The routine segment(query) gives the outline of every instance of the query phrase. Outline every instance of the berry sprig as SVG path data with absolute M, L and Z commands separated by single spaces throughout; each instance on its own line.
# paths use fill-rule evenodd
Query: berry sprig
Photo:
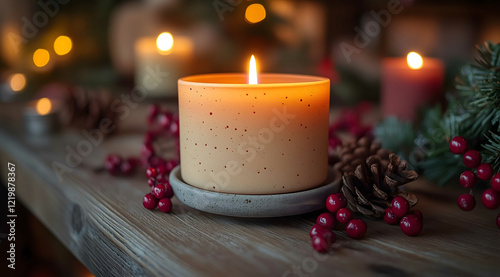
M 319 252 L 327 252 L 336 240 L 336 237 L 333 231 L 334 226 L 338 223 L 345 227 L 346 234 L 351 238 L 356 239 L 360 239 L 364 237 L 367 231 L 367 225 L 364 220 L 354 217 L 354 212 L 347 207 L 347 200 L 342 193 L 336 193 L 328 196 L 326 203 L 326 207 L 328 211 L 321 214 L 317 217 L 316 223 L 310 230 L 310 236 L 312 240 L 312 245 L 315 250 Z M 412 212 L 410 210 L 410 205 L 406 199 L 400 196 L 396 196 L 393 200 L 390 207 L 386 209 L 384 216 L 384 220 L 391 225 L 399 223 L 402 231 L 409 236 L 414 236 L 419 234 L 423 227 L 423 217 L 421 212 L 417 210 Z
M 148 184 L 152 183 L 151 188 L 151 192 L 147 194 L 143 197 L 143 206 L 147 209 L 152 210 L 158 207 L 159 210 L 165 213 L 169 213 L 172 208 L 172 204 L 171 199 L 174 195 L 172 187 L 168 181 L 164 181 L 163 183 L 159 183 L 153 176 L 148 179 Z M 151 169 L 149 167 L 148 171 Z
M 327 252 L 330 248 L 332 244 L 336 241 L 336 237 L 333 231 L 333 228 L 337 222 L 340 224 L 345 225 L 346 234 L 350 237 L 356 239 L 360 239 L 366 234 L 367 226 L 365 222 L 361 219 L 353 218 L 353 212 L 347 208 L 347 201 L 345 197 L 342 193 L 331 194 L 327 199 L 326 206 L 328 212 L 321 213 L 318 217 L 316 223 L 310 230 L 310 236 L 312 240 L 312 245 L 315 250 L 319 252 Z
M 171 211 L 172 205 L 170 198 L 172 198 L 174 194 L 173 190 L 168 180 L 169 173 L 179 164 L 179 119 L 177 114 L 173 114 L 167 111 L 162 111 L 158 105 L 152 105 L 148 115 L 147 120 L 150 130 L 146 133 L 143 145 L 141 149 L 142 160 L 149 166 L 146 170 L 146 175 L 148 179 L 148 184 L 152 191 L 145 196 L 143 200 L 144 207 L 151 210 L 157 207 L 161 211 L 167 213 Z M 155 141 L 161 138 L 174 138 L 176 143 L 176 159 L 165 160 L 159 154 L 152 145 Z
M 417 210 L 413 211 L 414 212 L 410 211 L 410 205 L 406 199 L 400 196 L 396 196 L 392 201 L 390 207 L 385 210 L 384 217 L 384 221 L 389 224 L 392 225 L 399 223 L 401 229 L 405 234 L 410 236 L 414 236 L 418 235 L 421 231 L 423 227 L 423 216 L 421 212 Z
M 143 144 L 141 147 L 141 158 L 132 157 L 127 159 L 122 159 L 119 155 L 113 154 L 109 154 L 105 161 L 105 167 L 111 175 L 119 175 L 117 174 L 127 175 L 132 174 L 138 166 L 142 166 L 145 170 L 151 192 L 147 194 L 143 197 L 143 204 L 146 209 L 152 210 L 157 207 L 161 211 L 167 213 L 171 211 L 172 205 L 170 198 L 172 198 L 174 194 L 168 179 L 169 174 L 179 163 L 179 118 L 177 114 L 173 114 L 168 111 L 164 111 L 157 105 L 151 105 L 147 118 L 148 130 L 145 135 Z M 164 139 L 174 139 L 176 147 L 176 158 L 167 160 L 162 157 L 162 152 L 155 148 L 154 143 L 163 138 Z
M 477 179 L 488 181 L 490 180 L 491 188 L 486 189 L 481 196 L 481 201 L 484 207 L 494 210 L 500 207 L 500 173 L 494 174 L 492 166 L 487 163 L 482 163 L 482 158 L 480 153 L 475 150 L 468 150 L 468 142 L 462 136 L 454 136 L 449 143 L 449 148 L 451 152 L 458 155 L 463 154 L 463 162 L 469 169 L 464 171 L 460 176 L 459 182 L 465 189 L 470 189 L 469 193 L 460 195 L 457 200 L 457 204 L 459 208 L 465 211 L 469 211 L 474 209 L 476 204 L 472 191 L 475 186 Z M 497 225 L 500 229 L 500 212 L 497 217 Z
M 140 164 L 140 160 L 135 157 L 130 157 L 125 159 L 116 154 L 109 154 L 106 158 L 105 163 L 105 167 L 108 172 L 112 175 L 120 175 L 120 174 L 125 176 L 130 175 L 135 172 L 135 171 Z

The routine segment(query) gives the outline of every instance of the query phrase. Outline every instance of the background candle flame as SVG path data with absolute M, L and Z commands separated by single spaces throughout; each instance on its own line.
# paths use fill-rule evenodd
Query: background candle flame
M 256 61 L 254 55 L 252 55 L 250 60 L 249 71 L 249 77 L 248 84 L 258 84 L 257 74 Z
M 162 32 L 157 38 L 156 43 L 159 50 L 164 51 L 168 51 L 172 49 L 174 42 L 174 40 L 172 34 L 168 32 Z
M 407 60 L 408 66 L 412 69 L 419 69 L 421 68 L 423 64 L 423 60 L 421 56 L 418 53 L 414 52 L 410 52 L 407 56 Z
M 36 110 L 39 115 L 44 115 L 48 114 L 51 110 L 52 106 L 51 101 L 47 98 L 42 98 L 37 102 L 36 106 Z

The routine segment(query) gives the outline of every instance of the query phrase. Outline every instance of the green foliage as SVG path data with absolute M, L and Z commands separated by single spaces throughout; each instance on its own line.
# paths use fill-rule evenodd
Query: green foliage
M 467 65 L 462 68 L 462 74 L 457 79 L 457 92 L 448 98 L 448 109 L 444 113 L 439 106 L 425 110 L 420 126 L 414 127 L 409 123 L 405 123 L 389 118 L 382 122 L 376 129 L 375 134 L 383 145 L 396 152 L 401 148 L 405 149 L 403 156 L 408 158 L 409 162 L 425 177 L 440 184 L 445 184 L 451 180 L 455 180 L 465 168 L 461 161 L 461 156 L 452 154 L 449 150 L 449 140 L 457 135 L 462 136 L 469 142 L 469 148 L 479 150 L 483 156 L 483 160 L 491 164 L 496 171 L 500 171 L 500 44 L 494 44 L 487 42 L 478 48 L 479 57 L 476 61 L 478 65 Z M 411 132 L 407 129 L 411 128 L 414 134 L 413 145 L 409 145 Z
M 403 122 L 394 117 L 389 117 L 375 128 L 375 135 L 382 143 L 382 147 L 390 150 L 394 152 L 399 155 L 402 159 L 408 160 L 410 154 L 414 147 L 414 141 L 416 136 L 416 132 L 413 126 L 410 122 Z

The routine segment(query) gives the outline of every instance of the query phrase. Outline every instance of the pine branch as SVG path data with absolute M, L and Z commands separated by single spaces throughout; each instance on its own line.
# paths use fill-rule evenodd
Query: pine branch
M 490 163 L 496 173 L 500 171 L 500 135 L 490 132 L 490 137 L 488 138 L 488 142 L 482 145 L 484 151 L 483 153 L 486 158 L 485 157 L 485 162 Z

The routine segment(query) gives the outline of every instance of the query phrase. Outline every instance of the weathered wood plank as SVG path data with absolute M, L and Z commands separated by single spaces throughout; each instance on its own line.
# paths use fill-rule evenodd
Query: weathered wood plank
M 17 164 L 17 195 L 24 204 L 50 230 L 97 276 L 149 276 L 276 275 L 292 276 L 303 274 L 318 276 L 343 275 L 395 275 L 399 276 L 426 275 L 439 276 L 462 275 L 492 276 L 498 272 L 500 256 L 500 232 L 494 223 L 495 213 L 478 206 L 474 211 L 466 213 L 456 208 L 455 199 L 463 191 L 435 188 L 423 180 L 411 185 L 411 189 L 417 193 L 420 201 L 417 207 L 424 212 L 424 231 L 416 237 L 405 236 L 397 226 L 390 226 L 382 222 L 368 221 L 369 230 L 367 236 L 360 241 L 347 238 L 344 232 L 336 232 L 338 239 L 329 255 L 319 255 L 312 250 L 308 233 L 317 213 L 293 217 L 266 219 L 247 219 L 223 217 L 196 211 L 175 200 L 173 214 L 164 214 L 158 211 L 150 212 L 142 207 L 141 198 L 149 190 L 141 173 L 131 178 L 110 177 L 106 172 L 97 173 L 91 169 L 101 164 L 107 152 L 119 152 L 125 156 L 138 153 L 142 136 L 125 130 L 118 136 L 109 138 L 96 148 L 70 173 L 65 173 L 61 183 L 51 167 L 53 160 L 65 164 L 66 146 L 75 147 L 82 138 L 78 133 L 65 132 L 43 142 L 34 143 L 13 128 L 3 128 L 0 132 L 0 165 L 2 177 L 7 175 L 3 165 L 9 160 Z

